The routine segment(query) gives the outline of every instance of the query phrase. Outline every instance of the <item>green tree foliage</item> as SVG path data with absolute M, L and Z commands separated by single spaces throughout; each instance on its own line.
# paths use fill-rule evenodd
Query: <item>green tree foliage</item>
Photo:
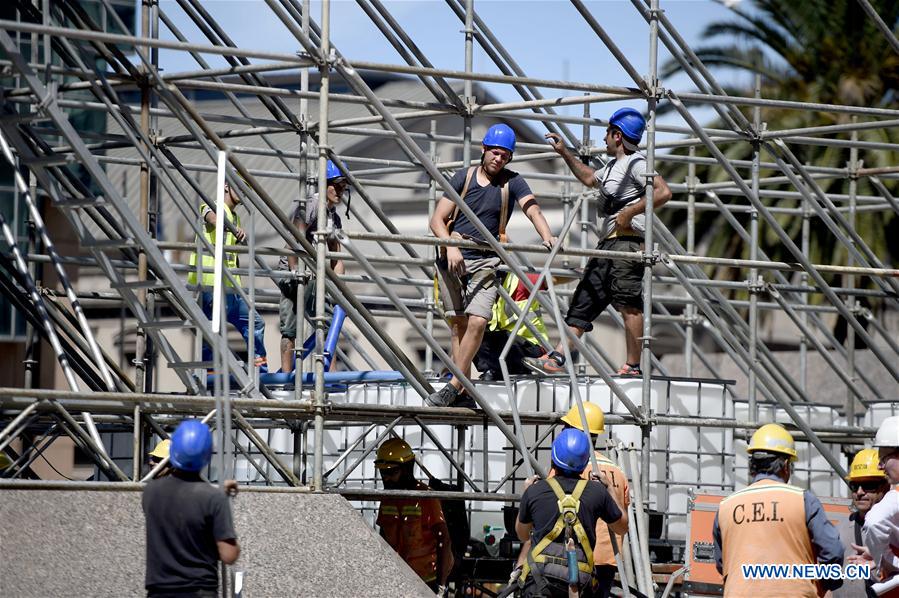
M 753 96 L 755 73 L 761 75 L 761 91 L 764 98 L 868 107 L 899 109 L 899 56 L 855 0 L 755 0 L 734 10 L 732 20 L 711 23 L 702 34 L 708 44 L 694 50 L 702 62 L 716 72 L 722 69 L 747 75 L 745 87 L 729 87 L 728 94 Z M 858 213 L 856 229 L 882 262 L 892 265 L 899 254 L 899 216 L 891 210 Z M 748 257 L 750 248 L 736 236 L 719 213 L 706 211 L 698 214 L 696 230 L 697 243 L 705 243 L 705 254 L 729 257 Z M 769 131 L 848 123 L 852 116 L 830 111 L 805 111 L 777 108 L 761 109 L 761 118 Z M 813 263 L 846 263 L 847 251 L 819 220 L 812 219 L 810 257 Z M 845 169 L 849 161 L 849 149 L 803 144 L 787 140 L 792 151 L 805 164 Z M 899 152 L 893 149 L 865 148 L 858 152 L 865 168 L 899 165 Z M 894 125 L 858 131 L 860 141 L 899 144 L 899 128 Z M 761 225 L 760 245 L 773 259 L 794 259 L 767 226 Z M 895 0 L 870 0 L 873 6 L 895 34 L 899 28 L 899 3 Z M 720 144 L 730 159 L 751 160 L 753 150 L 749 142 Z M 848 176 L 817 180 L 827 194 L 849 193 Z M 718 166 L 696 168 L 700 182 L 727 181 L 730 177 Z M 783 215 L 777 218 L 788 233 L 799 245 L 802 217 Z M 684 182 L 687 171 L 685 164 L 664 172 L 670 182 Z M 868 179 L 859 178 L 858 195 L 880 196 Z M 668 211 L 669 224 L 683 232 L 685 212 Z M 762 200 L 769 206 L 797 207 L 799 200 L 770 198 Z M 681 69 L 673 59 L 662 67 L 663 79 Z M 718 277 L 742 278 L 746 273 L 723 270 L 709 273 Z M 896 179 L 881 179 L 895 197 L 899 192 Z M 747 205 L 746 198 L 722 196 L 722 201 Z M 762 169 L 761 177 L 780 176 L 780 171 Z M 789 184 L 762 187 L 766 189 L 796 190 Z M 707 125 L 712 128 L 726 128 L 720 119 Z M 748 228 L 749 219 L 745 213 L 736 216 Z M 703 146 L 696 147 L 697 155 L 709 155 Z M 773 162 L 771 156 L 763 151 L 762 162 Z M 848 140 L 850 133 L 828 136 Z M 749 180 L 749 169 L 742 168 L 738 171 Z M 742 109 L 751 123 L 752 109 Z

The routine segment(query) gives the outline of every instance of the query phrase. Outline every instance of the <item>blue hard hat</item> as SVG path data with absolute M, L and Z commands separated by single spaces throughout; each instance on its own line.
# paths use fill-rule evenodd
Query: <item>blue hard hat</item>
M 330 181 L 335 178 L 343 177 L 344 175 L 332 160 L 328 160 L 326 166 L 326 180 Z
M 572 428 L 567 428 L 560 433 L 553 442 L 551 457 L 552 462 L 557 468 L 569 473 L 580 474 L 584 469 L 589 461 L 591 446 L 589 438 L 583 431 Z
M 609 125 L 620 130 L 624 136 L 629 140 L 639 144 L 646 126 L 646 121 L 640 112 L 633 108 L 626 107 L 618 110 L 609 118 Z
M 190 472 L 198 472 L 206 466 L 210 460 L 212 452 L 213 442 L 212 432 L 206 424 L 196 419 L 186 419 L 178 427 L 172 436 L 170 450 L 170 460 L 173 466 L 177 469 Z
M 483 146 L 504 148 L 513 153 L 515 152 L 516 137 L 512 128 L 505 124 L 500 123 L 494 125 L 489 128 L 482 141 Z

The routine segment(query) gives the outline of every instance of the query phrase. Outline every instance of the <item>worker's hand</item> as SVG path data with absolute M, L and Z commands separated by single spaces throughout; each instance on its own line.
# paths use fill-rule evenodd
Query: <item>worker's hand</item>
M 439 585 L 436 593 L 436 597 L 439 598 L 446 598 L 448 594 L 448 587 L 445 585 Z
M 245 232 L 242 228 L 238 227 L 236 227 L 236 232 L 235 237 L 238 243 L 244 243 L 247 237 L 246 233 Z
M 565 148 L 565 146 L 562 140 L 561 136 L 555 133 L 545 133 L 545 138 L 550 144 L 557 153 L 562 154 Z
M 447 247 L 446 250 L 448 271 L 453 274 L 460 277 L 464 276 L 466 273 L 466 268 L 462 254 L 460 249 L 456 247 Z
M 590 475 L 590 479 L 594 481 L 598 481 L 608 488 L 609 484 L 609 481 L 607 476 L 604 471 L 600 469 L 598 473 L 591 471 Z
M 626 207 L 618 212 L 615 219 L 617 227 L 620 230 L 630 228 L 631 221 L 636 214 L 631 209 Z
M 224 480 L 223 487 L 226 494 L 230 497 L 235 497 L 238 493 L 239 487 L 237 481 L 232 479 Z
M 551 251 L 552 249 L 559 241 L 558 237 L 552 236 L 548 239 L 542 241 L 542 245 L 548 250 Z
M 852 543 L 851 547 L 855 550 L 857 554 L 849 556 L 845 561 L 849 564 L 869 564 L 873 563 L 873 558 L 869 551 L 866 547 Z
M 539 475 L 535 474 L 525 479 L 524 484 L 524 488 L 526 489 L 536 482 L 541 479 Z
M 523 565 L 518 564 L 512 571 L 507 585 L 511 585 L 516 583 L 521 574 L 523 570 Z

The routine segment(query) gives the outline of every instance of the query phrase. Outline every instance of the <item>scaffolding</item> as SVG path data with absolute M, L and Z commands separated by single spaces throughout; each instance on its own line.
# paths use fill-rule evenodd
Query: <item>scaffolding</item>
M 519 411 L 518 390 L 473 383 L 458 370 L 436 338 L 443 328 L 431 293 L 435 250 L 441 246 L 475 247 L 471 241 L 438 239 L 418 233 L 398 229 L 374 197 L 376 188 L 427 194 L 429 213 L 440 195 L 450 198 L 477 227 L 504 265 L 533 290 L 525 272 L 576 276 L 571 267 L 593 257 L 638 261 L 644 266 L 643 376 L 638 391 L 624 389 L 612 358 L 591 335 L 571 339 L 581 365 L 569 361 L 565 399 L 578 407 L 592 380 L 600 380 L 620 409 L 609 421 L 638 428 L 640 463 L 627 466 L 648 498 L 654 430 L 680 426 L 746 431 L 776 413 L 843 478 L 845 469 L 836 445 L 860 445 L 873 431 L 868 407 L 899 399 L 899 349 L 895 329 L 882 314 L 896 311 L 899 271 L 873 252 L 854 226 L 858 213 L 899 213 L 895 190 L 899 167 L 864 168 L 859 153 L 896 152 L 899 144 L 858 140 L 859 131 L 899 128 L 899 109 L 817 104 L 760 97 L 729 96 L 659 7 L 659 0 L 631 0 L 647 27 L 650 63 L 642 75 L 582 1 L 570 2 L 632 80 L 632 88 L 529 77 L 478 13 L 472 0 L 447 0 L 446 5 L 463 26 L 465 69 L 435 68 L 380 0 L 357 2 L 402 59 L 402 64 L 375 63 L 344 55 L 330 41 L 331 2 L 322 0 L 319 19 L 310 14 L 309 0 L 265 0 L 264 5 L 297 41 L 297 55 L 237 47 L 201 0 L 179 0 L 177 6 L 206 39 L 188 39 L 156 1 L 140 3 L 140 32 L 123 23 L 110 0 L 101 0 L 103 24 L 76 1 L 16 2 L 16 19 L 0 21 L 3 72 L 2 159 L 14 170 L 15 200 L 25 206 L 34 235 L 24 245 L 0 212 L 7 249 L 0 264 L 10 275 L 0 287 L 27 320 L 27 354 L 32 364 L 40 337 L 49 341 L 69 390 L 38 390 L 28 365 L 24 388 L 0 388 L 0 450 L 25 433 L 40 436 L 12 459 L 22 471 L 60 434 L 68 435 L 109 481 L 140 481 L 142 448 L 180 415 L 201 415 L 220 433 L 218 471 L 232 472 L 238 459 L 254 466 L 266 484 L 363 497 L 388 496 L 386 492 L 328 477 L 353 453 L 345 473 L 368 458 L 376 444 L 404 425 L 418 426 L 448 464 L 461 492 L 447 494 L 473 500 L 514 501 L 515 492 L 487 491 L 489 474 L 474 480 L 465 465 L 464 426 L 478 422 L 497 430 L 524 472 L 543 470 L 535 451 L 558 423 L 559 411 Z M 447 174 L 472 164 L 478 119 L 505 120 L 559 134 L 585 162 L 602 163 L 605 149 L 592 144 L 590 130 L 609 123 L 590 114 L 595 103 L 630 100 L 646 112 L 647 214 L 653 213 L 653 181 L 660 163 L 688 165 L 686 181 L 668 181 L 676 196 L 664 209 L 686 211 L 685 242 L 658 217 L 646 218 L 645 250 L 627 254 L 589 249 L 594 193 L 576 188 L 570 174 L 534 169 L 525 176 L 545 183 L 544 208 L 561 206 L 564 243 L 549 250 L 540 245 L 496 242 L 449 183 Z M 314 343 L 307 362 L 298 358 L 295 391 L 281 391 L 229 345 L 222 321 L 209 322 L 186 279 L 190 267 L 171 263 L 172 251 L 203 254 L 240 253 L 246 266 L 220 273 L 253 310 L 270 307 L 280 295 L 262 281 L 288 279 L 315 286 Z M 325 335 L 329 304 L 340 304 L 357 333 L 348 362 L 363 360 L 372 370 L 384 362 L 402 378 L 402 391 L 422 399 L 435 390 L 434 372 L 444 367 L 457 377 L 482 410 L 434 409 L 414 401 L 376 406 L 332 401 L 334 393 L 351 391 L 326 384 Z M 311 243 L 293 227 L 283 202 L 269 194 L 267 180 L 289 180 L 301 199 L 318 190 L 319 231 L 325 230 L 326 160 L 340 164 L 353 190 L 353 225 L 341 234 L 341 253 L 329 252 L 325 231 Z M 653 405 L 653 381 L 682 374 L 693 380 L 698 364 L 721 380 L 711 349 L 724 355 L 748 381 L 745 395 L 724 383 L 727 399 L 746 405 L 737 413 L 661 413 Z M 214 248 L 204 241 L 199 216 L 203 203 L 215 211 L 225 183 L 241 191 L 249 216 L 247 245 Z M 137 323 L 133 377 L 97 342 L 83 305 L 114 306 Z M 818 353 L 844 386 L 846 399 L 837 425 L 812 424 L 808 419 L 807 356 Z M 745 260 L 697 254 L 697 211 L 717 210 L 749 253 Z M 788 370 L 759 335 L 763 310 L 781 314 L 799 333 L 799 372 Z M 762 107 L 843 115 L 848 123 L 771 131 L 761 119 Z M 403 160 L 338 153 L 335 136 L 374 137 L 398 144 Z M 86 256 L 58 253 L 42 216 L 44 199 L 64 215 Z M 377 94 L 365 73 L 415 79 L 427 93 L 426 100 L 392 100 Z M 664 87 L 657 72 L 660 41 L 699 90 L 682 94 Z M 824 228 L 849 255 L 845 264 L 814 263 L 810 257 L 810 229 Z M 668 325 L 683 342 L 683 367 L 674 372 L 653 353 L 653 333 Z M 848 153 L 846 169 L 803 163 L 792 145 L 836 147 Z M 385 317 L 401 318 L 426 350 L 420 364 L 383 325 Z M 109 430 L 131 430 L 131 475 L 101 436 Z M 532 293 L 562 335 L 566 292 Z M 166 73 L 159 69 L 159 50 L 188 53 L 198 64 L 194 71 Z M 522 142 L 514 160 L 532 167 L 557 157 L 544 143 Z M 510 85 L 521 101 L 478 103 L 474 84 Z M 336 460 L 323 447 L 329 430 L 364 426 Z M 72 268 L 102 272 L 112 292 L 83 290 L 69 280 Z M 157 239 L 160 220 L 173 212 L 195 241 Z M 881 384 L 857 367 L 856 339 L 864 343 L 889 382 Z M 193 336 L 191 355 L 204 342 L 215 348 L 213 363 L 194 361 L 173 338 L 188 329 Z M 87 133 L 71 122 L 74 111 L 105 114 L 107 130 Z M 112 166 L 137 173 L 138 193 L 126 196 L 108 173 Z M 154 369 L 172 368 L 182 386 L 177 395 L 154 388 Z M 272 448 L 268 429 L 287 429 L 294 439 L 293 455 Z M 217 114 L 192 101 L 195 92 L 213 93 L 231 105 Z M 289 254 L 298 256 L 303 267 L 298 275 L 271 267 L 268 259 Z M 762 235 L 774 236 L 792 258 L 773 261 L 761 248 Z M 474 72 L 475 43 L 502 74 Z M 722 128 L 704 127 L 691 107 L 712 107 Z M 664 104 L 682 120 L 679 126 L 656 125 L 657 110 Z M 836 315 L 847 322 L 846 345 L 836 339 L 826 319 Z M 697 166 L 721 169 L 725 182 L 699 182 Z M 826 193 L 820 182 L 846 178 L 849 194 Z M 451 443 L 441 442 L 428 424 L 461 430 Z M 731 160 L 727 147 L 749 144 L 752 160 Z M 258 244 L 253 232 L 264 225 L 273 231 L 272 247 Z M 333 117 L 339 106 L 364 107 L 368 116 Z M 42 284 L 39 271 L 51 264 L 61 286 Z M 347 261 L 352 272 L 338 277 L 328 263 L 333 257 Z M 217 177 L 215 198 L 198 181 L 205 173 Z M 176 122 L 184 134 L 161 134 L 160 119 Z M 736 272 L 728 281 L 708 276 L 710 266 Z M 800 241 L 785 228 L 785 219 L 801 219 Z M 230 67 L 213 69 L 203 57 L 224 56 Z M 898 46 L 893 33 L 877 20 L 885 45 Z M 461 135 L 440 134 L 444 122 L 461 123 Z M 524 441 L 527 426 L 538 426 L 537 447 Z M 582 106 L 583 116 L 560 115 L 559 106 Z M 858 194 L 860 178 L 867 179 L 878 195 Z M 461 158 L 441 159 L 441 148 L 461 149 Z M 275 72 L 293 73 L 289 86 L 275 83 Z M 500 409 L 492 399 L 505 389 L 509 407 Z M 656 142 L 658 132 L 680 135 L 674 142 Z M 880 300 L 880 316 L 858 299 Z M 206 368 L 222 372 L 207 389 Z M 300 306 L 298 344 L 306 321 Z M 311 385 L 302 386 L 304 366 L 311 374 Z M 786 197 L 795 207 L 771 206 Z M 642 589 L 652 581 L 636 571 Z M 332 91 L 334 80 L 350 91 Z

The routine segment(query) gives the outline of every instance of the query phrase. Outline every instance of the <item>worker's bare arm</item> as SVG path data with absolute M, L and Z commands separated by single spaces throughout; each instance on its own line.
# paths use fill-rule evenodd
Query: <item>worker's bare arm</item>
M 236 539 L 231 539 L 216 542 L 220 560 L 225 564 L 230 565 L 237 561 L 240 555 L 240 547 Z

